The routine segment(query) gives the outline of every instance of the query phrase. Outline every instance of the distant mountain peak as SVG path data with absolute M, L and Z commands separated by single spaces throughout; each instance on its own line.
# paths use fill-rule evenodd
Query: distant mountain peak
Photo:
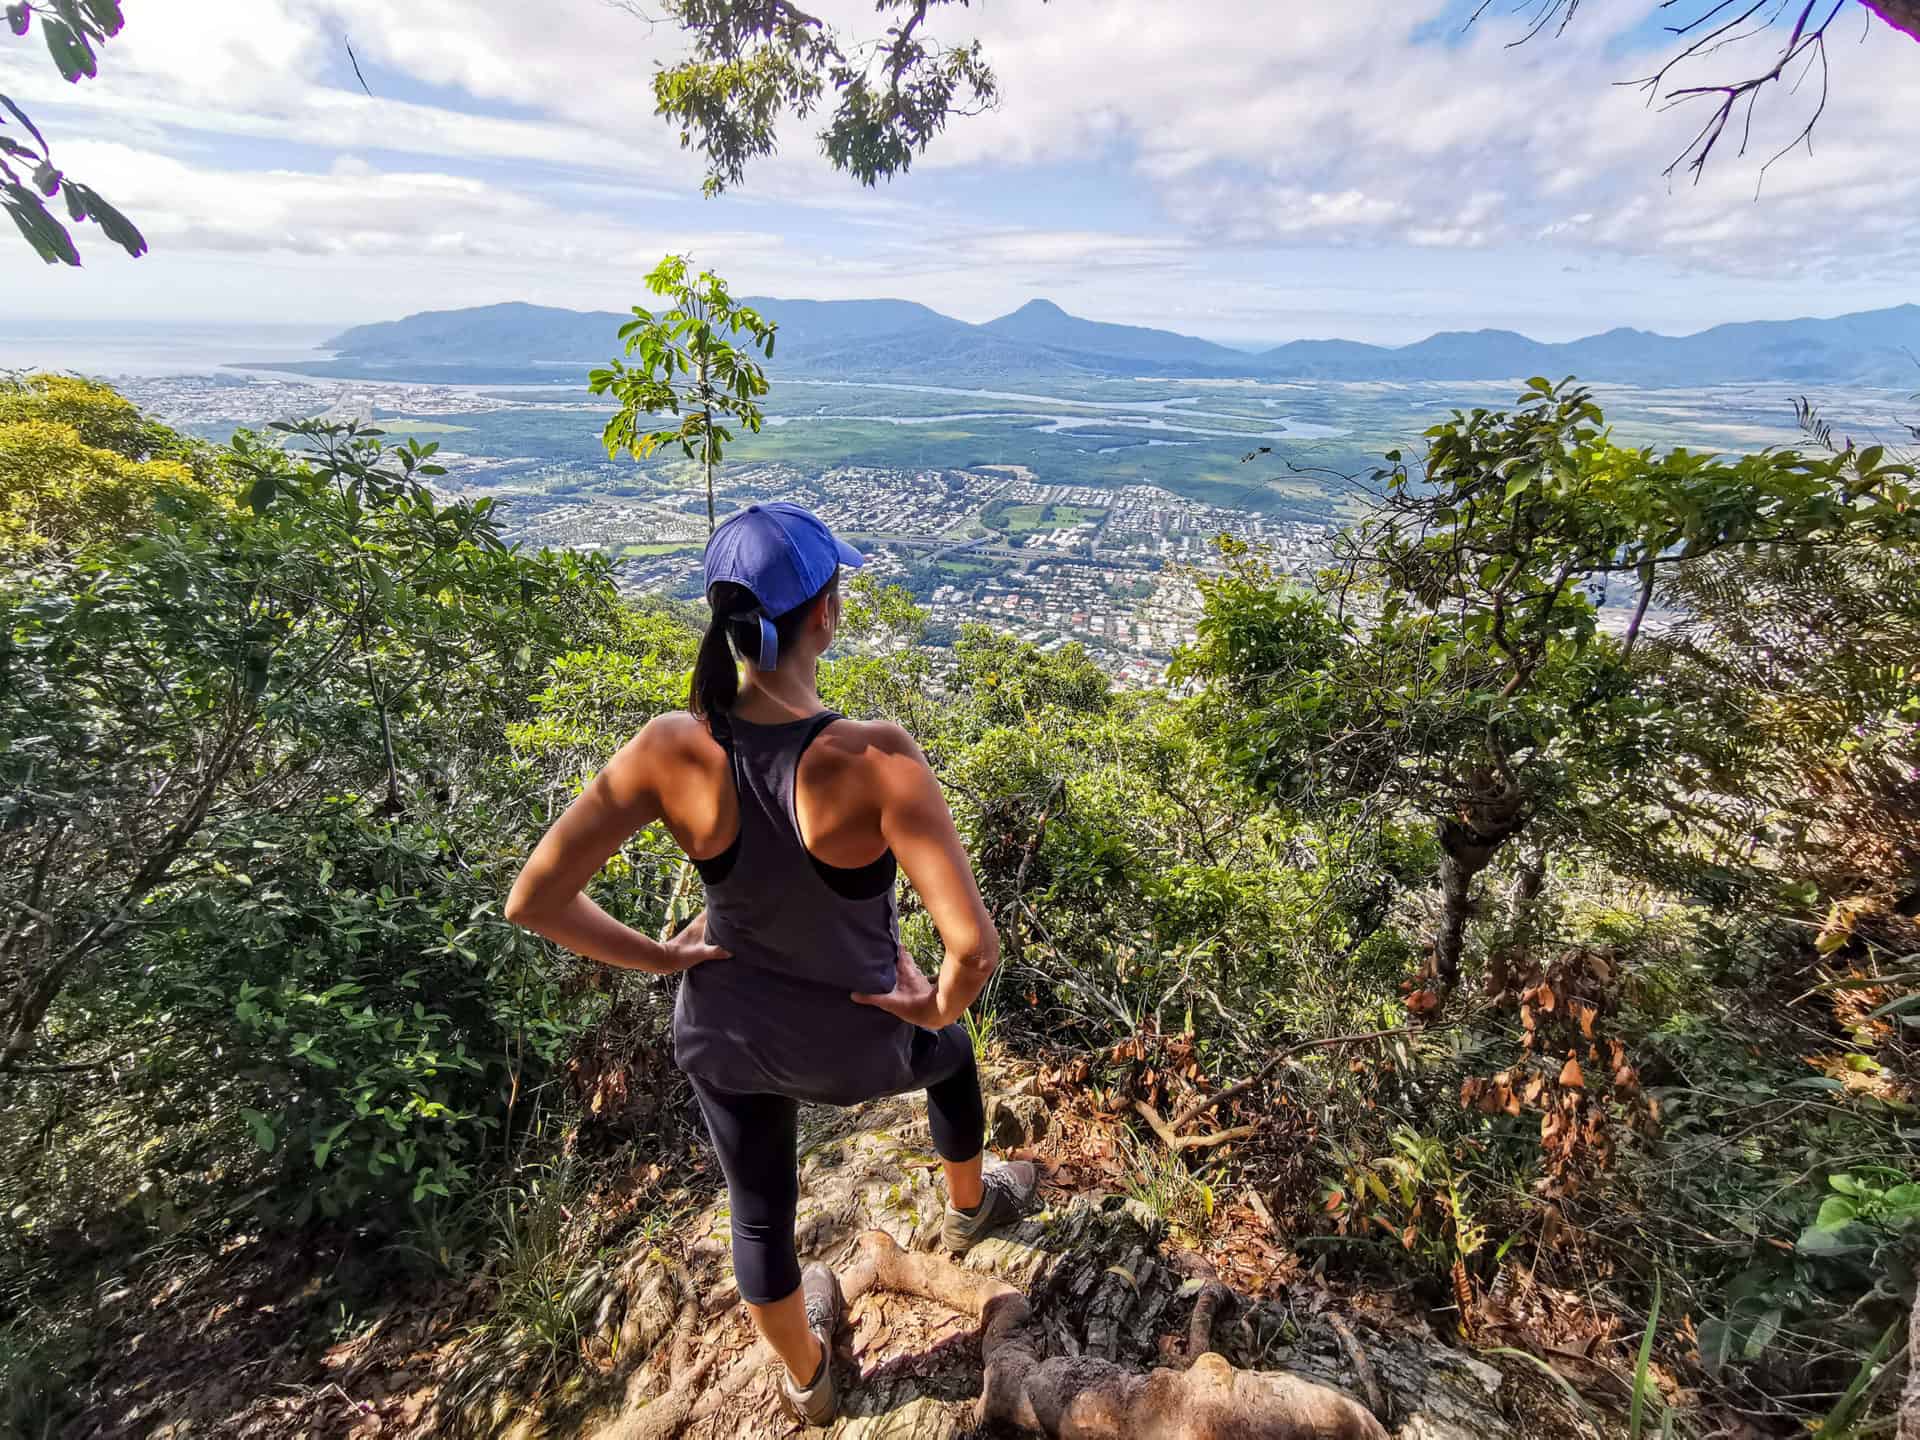
M 1027 302 L 1004 318 L 1023 317 L 1033 319 L 1075 318 L 1054 302 L 1044 298 L 1037 298 Z

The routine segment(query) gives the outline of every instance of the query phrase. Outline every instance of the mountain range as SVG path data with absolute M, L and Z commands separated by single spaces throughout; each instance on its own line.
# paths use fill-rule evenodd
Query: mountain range
M 1083 319 L 1042 298 L 984 324 L 965 323 L 918 303 L 896 300 L 816 301 L 754 297 L 746 301 L 779 325 L 774 371 L 781 376 L 916 382 L 1029 382 L 1046 378 L 1158 377 L 1357 381 L 1473 381 L 1542 375 L 1660 387 L 1755 382 L 1920 387 L 1920 304 L 1832 317 L 1733 323 L 1678 337 L 1622 327 L 1565 343 L 1544 343 L 1507 330 L 1449 331 L 1397 348 L 1343 340 L 1298 340 L 1256 353 L 1173 332 Z M 351 328 L 328 342 L 336 357 L 326 368 L 339 373 L 429 375 L 460 370 L 525 371 L 545 375 L 603 363 L 619 350 L 615 331 L 630 315 L 549 308 L 518 302 L 430 313 Z

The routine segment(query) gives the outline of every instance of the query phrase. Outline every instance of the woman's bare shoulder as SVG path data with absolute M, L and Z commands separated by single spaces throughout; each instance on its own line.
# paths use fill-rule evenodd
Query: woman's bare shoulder
M 639 758 L 652 761 L 705 762 L 724 758 L 724 750 L 713 737 L 705 721 L 689 712 L 683 710 L 662 713 L 651 718 L 628 745 L 627 750 Z
M 811 778 L 828 781 L 852 780 L 871 793 L 894 794 L 924 786 L 931 772 L 925 757 L 909 732 L 895 722 L 883 720 L 864 721 L 843 719 L 828 727 L 811 749 L 820 752 L 820 764 L 810 766 Z
M 862 721 L 842 718 L 823 732 L 818 743 L 825 744 L 833 754 L 847 759 L 879 765 L 894 765 L 904 760 L 924 765 L 924 757 L 910 733 L 898 723 L 885 720 Z

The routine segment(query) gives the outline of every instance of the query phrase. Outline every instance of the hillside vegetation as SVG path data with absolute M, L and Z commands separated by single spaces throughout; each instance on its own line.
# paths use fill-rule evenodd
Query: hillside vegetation
M 1072 646 L 1050 654 L 968 627 L 938 681 L 905 594 L 857 584 L 822 694 L 847 713 L 897 718 L 919 737 L 944 782 L 1003 937 L 1004 961 L 969 1020 L 981 1052 L 1045 1072 L 1108 1159 L 1103 1178 L 1258 1295 L 1312 1282 L 1368 1286 L 1419 1325 L 1538 1370 L 1566 1424 L 1690 1436 L 1890 1434 L 1900 1411 L 1920 1243 L 1920 515 L 1911 463 L 1810 432 L 1805 450 L 1735 457 L 1619 448 L 1584 390 L 1534 381 L 1507 411 L 1459 413 L 1380 465 L 1374 505 L 1315 586 L 1287 583 L 1242 549 L 1203 579 L 1207 620 L 1167 692 L 1121 694 Z M 504 1433 L 535 1397 L 590 1395 L 609 1351 L 599 1280 L 653 1251 L 714 1193 L 666 1047 L 667 984 L 591 967 L 505 924 L 500 904 L 533 840 L 606 757 L 652 715 L 681 704 L 697 636 L 687 613 L 619 600 L 603 561 L 505 547 L 493 503 L 436 497 L 433 446 L 315 422 L 210 446 L 169 432 L 99 385 L 33 376 L 0 387 L 0 1341 L 0 1427 L 21 1435 L 159 1433 L 183 1399 L 129 1379 L 178 1314 L 180 1370 L 208 1364 L 237 1407 L 272 1399 L 272 1374 L 219 1361 L 236 1330 L 283 1355 L 387 1342 L 457 1314 L 464 1426 Z M 697 905 L 670 838 L 645 832 L 595 882 L 600 903 L 653 934 Z M 1625 635 L 1601 632 L 1595 602 L 1608 587 L 1636 599 Z M 908 945 L 937 954 L 925 917 L 904 897 Z

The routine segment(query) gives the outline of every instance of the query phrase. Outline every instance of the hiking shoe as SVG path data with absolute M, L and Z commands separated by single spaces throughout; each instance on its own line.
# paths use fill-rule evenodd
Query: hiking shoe
M 996 1227 L 1020 1218 L 1036 1191 L 1038 1175 L 1034 1163 L 1015 1160 L 988 1172 L 984 1176 L 981 1204 L 971 1213 L 957 1209 L 950 1203 L 946 1206 L 942 1240 L 950 1252 L 961 1256 Z
M 799 1386 L 784 1365 L 780 1365 L 780 1394 L 787 1408 L 800 1423 L 818 1428 L 833 1424 L 838 1412 L 838 1400 L 833 1371 L 833 1345 L 845 1307 L 838 1279 L 826 1265 L 816 1263 L 806 1266 L 801 1282 L 808 1328 L 822 1346 L 821 1369 L 810 1386 Z

